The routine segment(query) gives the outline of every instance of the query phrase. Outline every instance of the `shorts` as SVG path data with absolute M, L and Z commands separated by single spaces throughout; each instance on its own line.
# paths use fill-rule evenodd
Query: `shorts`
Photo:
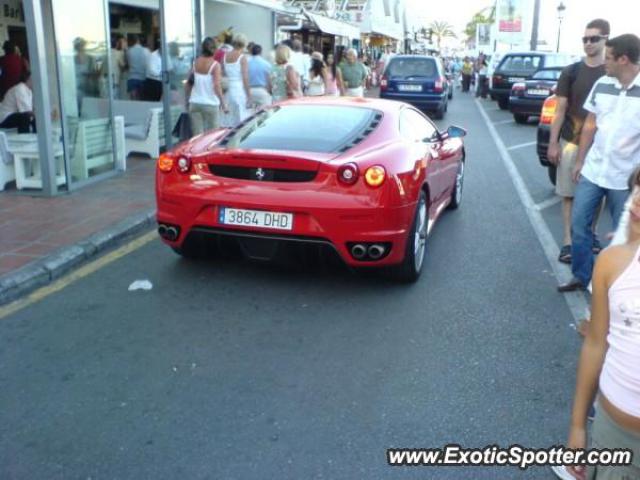
M 141 90 L 143 86 L 144 80 L 134 79 L 128 79 L 127 82 L 127 92 L 129 93 L 133 91 L 137 91 Z
M 560 161 L 557 167 L 556 178 L 556 193 L 558 196 L 572 198 L 574 197 L 575 191 L 577 185 L 572 178 L 573 172 L 576 162 L 578 150 L 578 145 L 568 142 L 561 138 L 559 143 L 560 149 Z
M 614 422 L 600 405 L 595 416 L 591 436 L 591 442 L 590 449 L 617 448 L 622 448 L 631 449 L 635 454 L 631 465 L 619 466 L 601 466 L 587 467 L 587 473 L 586 478 L 589 480 L 640 480 L 640 457 L 637 453 L 640 449 L 640 434 L 630 431 L 624 429 Z

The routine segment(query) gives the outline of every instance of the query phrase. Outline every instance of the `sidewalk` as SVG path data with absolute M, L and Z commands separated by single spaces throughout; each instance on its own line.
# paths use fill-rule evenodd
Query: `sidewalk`
M 154 190 L 155 160 L 147 157 L 137 158 L 129 157 L 127 170 L 123 174 L 71 193 L 53 198 L 31 197 L 22 192 L 10 191 L 0 192 L 0 305 L 49 282 L 113 244 L 126 235 L 155 226 L 155 194 Z

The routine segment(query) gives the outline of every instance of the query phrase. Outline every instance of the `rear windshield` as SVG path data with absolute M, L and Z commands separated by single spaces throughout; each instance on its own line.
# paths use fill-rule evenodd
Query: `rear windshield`
M 541 80 L 558 80 L 562 71 L 558 69 L 551 69 L 549 70 L 540 70 L 533 75 L 532 79 Z
M 291 105 L 273 108 L 259 113 L 237 130 L 231 132 L 225 142 L 228 148 L 259 149 L 270 150 L 303 151 L 322 153 L 337 152 L 356 138 L 371 124 L 377 112 L 367 108 L 319 105 Z
M 556 66 L 559 67 L 563 67 L 573 62 L 575 58 L 569 55 L 560 54 L 558 55 L 548 55 L 545 60 L 545 67 L 552 67 Z
M 508 55 L 502 62 L 498 70 L 513 72 L 519 72 L 531 74 L 539 68 L 541 61 L 541 56 L 535 55 Z
M 433 59 L 425 58 L 405 58 L 403 59 L 392 59 L 388 67 L 387 72 L 387 77 L 437 77 L 437 70 L 436 63 Z

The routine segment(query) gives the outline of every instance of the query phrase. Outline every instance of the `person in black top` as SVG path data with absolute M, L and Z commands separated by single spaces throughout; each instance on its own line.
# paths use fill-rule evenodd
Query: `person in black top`
M 610 31 L 609 23 L 602 19 L 596 19 L 587 24 L 583 40 L 585 58 L 579 62 L 570 65 L 563 70 L 557 85 L 557 104 L 555 117 L 551 127 L 550 139 L 547 156 L 550 162 L 557 165 L 556 192 L 563 200 L 563 242 L 558 261 L 571 264 L 571 214 L 576 184 L 571 176 L 575 165 L 581 129 L 588 112 L 582 107 L 595 82 L 605 74 L 604 61 L 605 43 Z M 600 246 L 594 234 L 594 252 L 598 253 Z M 595 233 L 596 217 L 593 227 Z

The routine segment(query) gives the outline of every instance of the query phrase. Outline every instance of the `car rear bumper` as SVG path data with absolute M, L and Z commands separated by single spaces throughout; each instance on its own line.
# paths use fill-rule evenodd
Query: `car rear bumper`
M 509 97 L 511 92 L 511 88 L 491 88 L 490 90 L 490 94 L 497 99 L 500 98 L 507 98 Z
M 403 92 L 392 92 L 388 91 L 380 91 L 380 98 L 394 100 L 408 103 L 424 110 L 435 111 L 443 109 L 447 98 L 447 93 L 439 94 L 414 94 Z
M 512 113 L 517 114 L 524 114 L 534 116 L 539 116 L 541 113 L 542 105 L 544 102 L 544 98 L 540 99 L 532 99 L 513 96 L 510 96 L 509 101 L 509 109 Z
M 336 197 L 329 192 L 289 191 L 284 196 L 275 184 L 271 193 L 263 183 L 260 194 L 249 196 L 243 191 L 212 189 L 209 193 L 197 192 L 178 193 L 166 192 L 158 200 L 157 222 L 179 227 L 180 233 L 176 241 L 162 240 L 169 245 L 179 248 L 191 232 L 205 235 L 272 240 L 285 243 L 290 242 L 313 245 L 324 244 L 332 247 L 347 264 L 353 266 L 382 266 L 400 263 L 403 259 L 407 234 L 412 224 L 415 205 L 409 204 L 398 207 L 385 207 L 377 202 L 366 202 L 359 195 L 338 205 L 332 200 Z M 288 213 L 293 214 L 293 229 L 285 230 L 231 226 L 219 222 L 219 207 L 227 207 Z M 385 243 L 389 248 L 384 257 L 376 261 L 356 260 L 349 251 L 353 243 Z M 278 200 L 286 197 L 286 202 Z

